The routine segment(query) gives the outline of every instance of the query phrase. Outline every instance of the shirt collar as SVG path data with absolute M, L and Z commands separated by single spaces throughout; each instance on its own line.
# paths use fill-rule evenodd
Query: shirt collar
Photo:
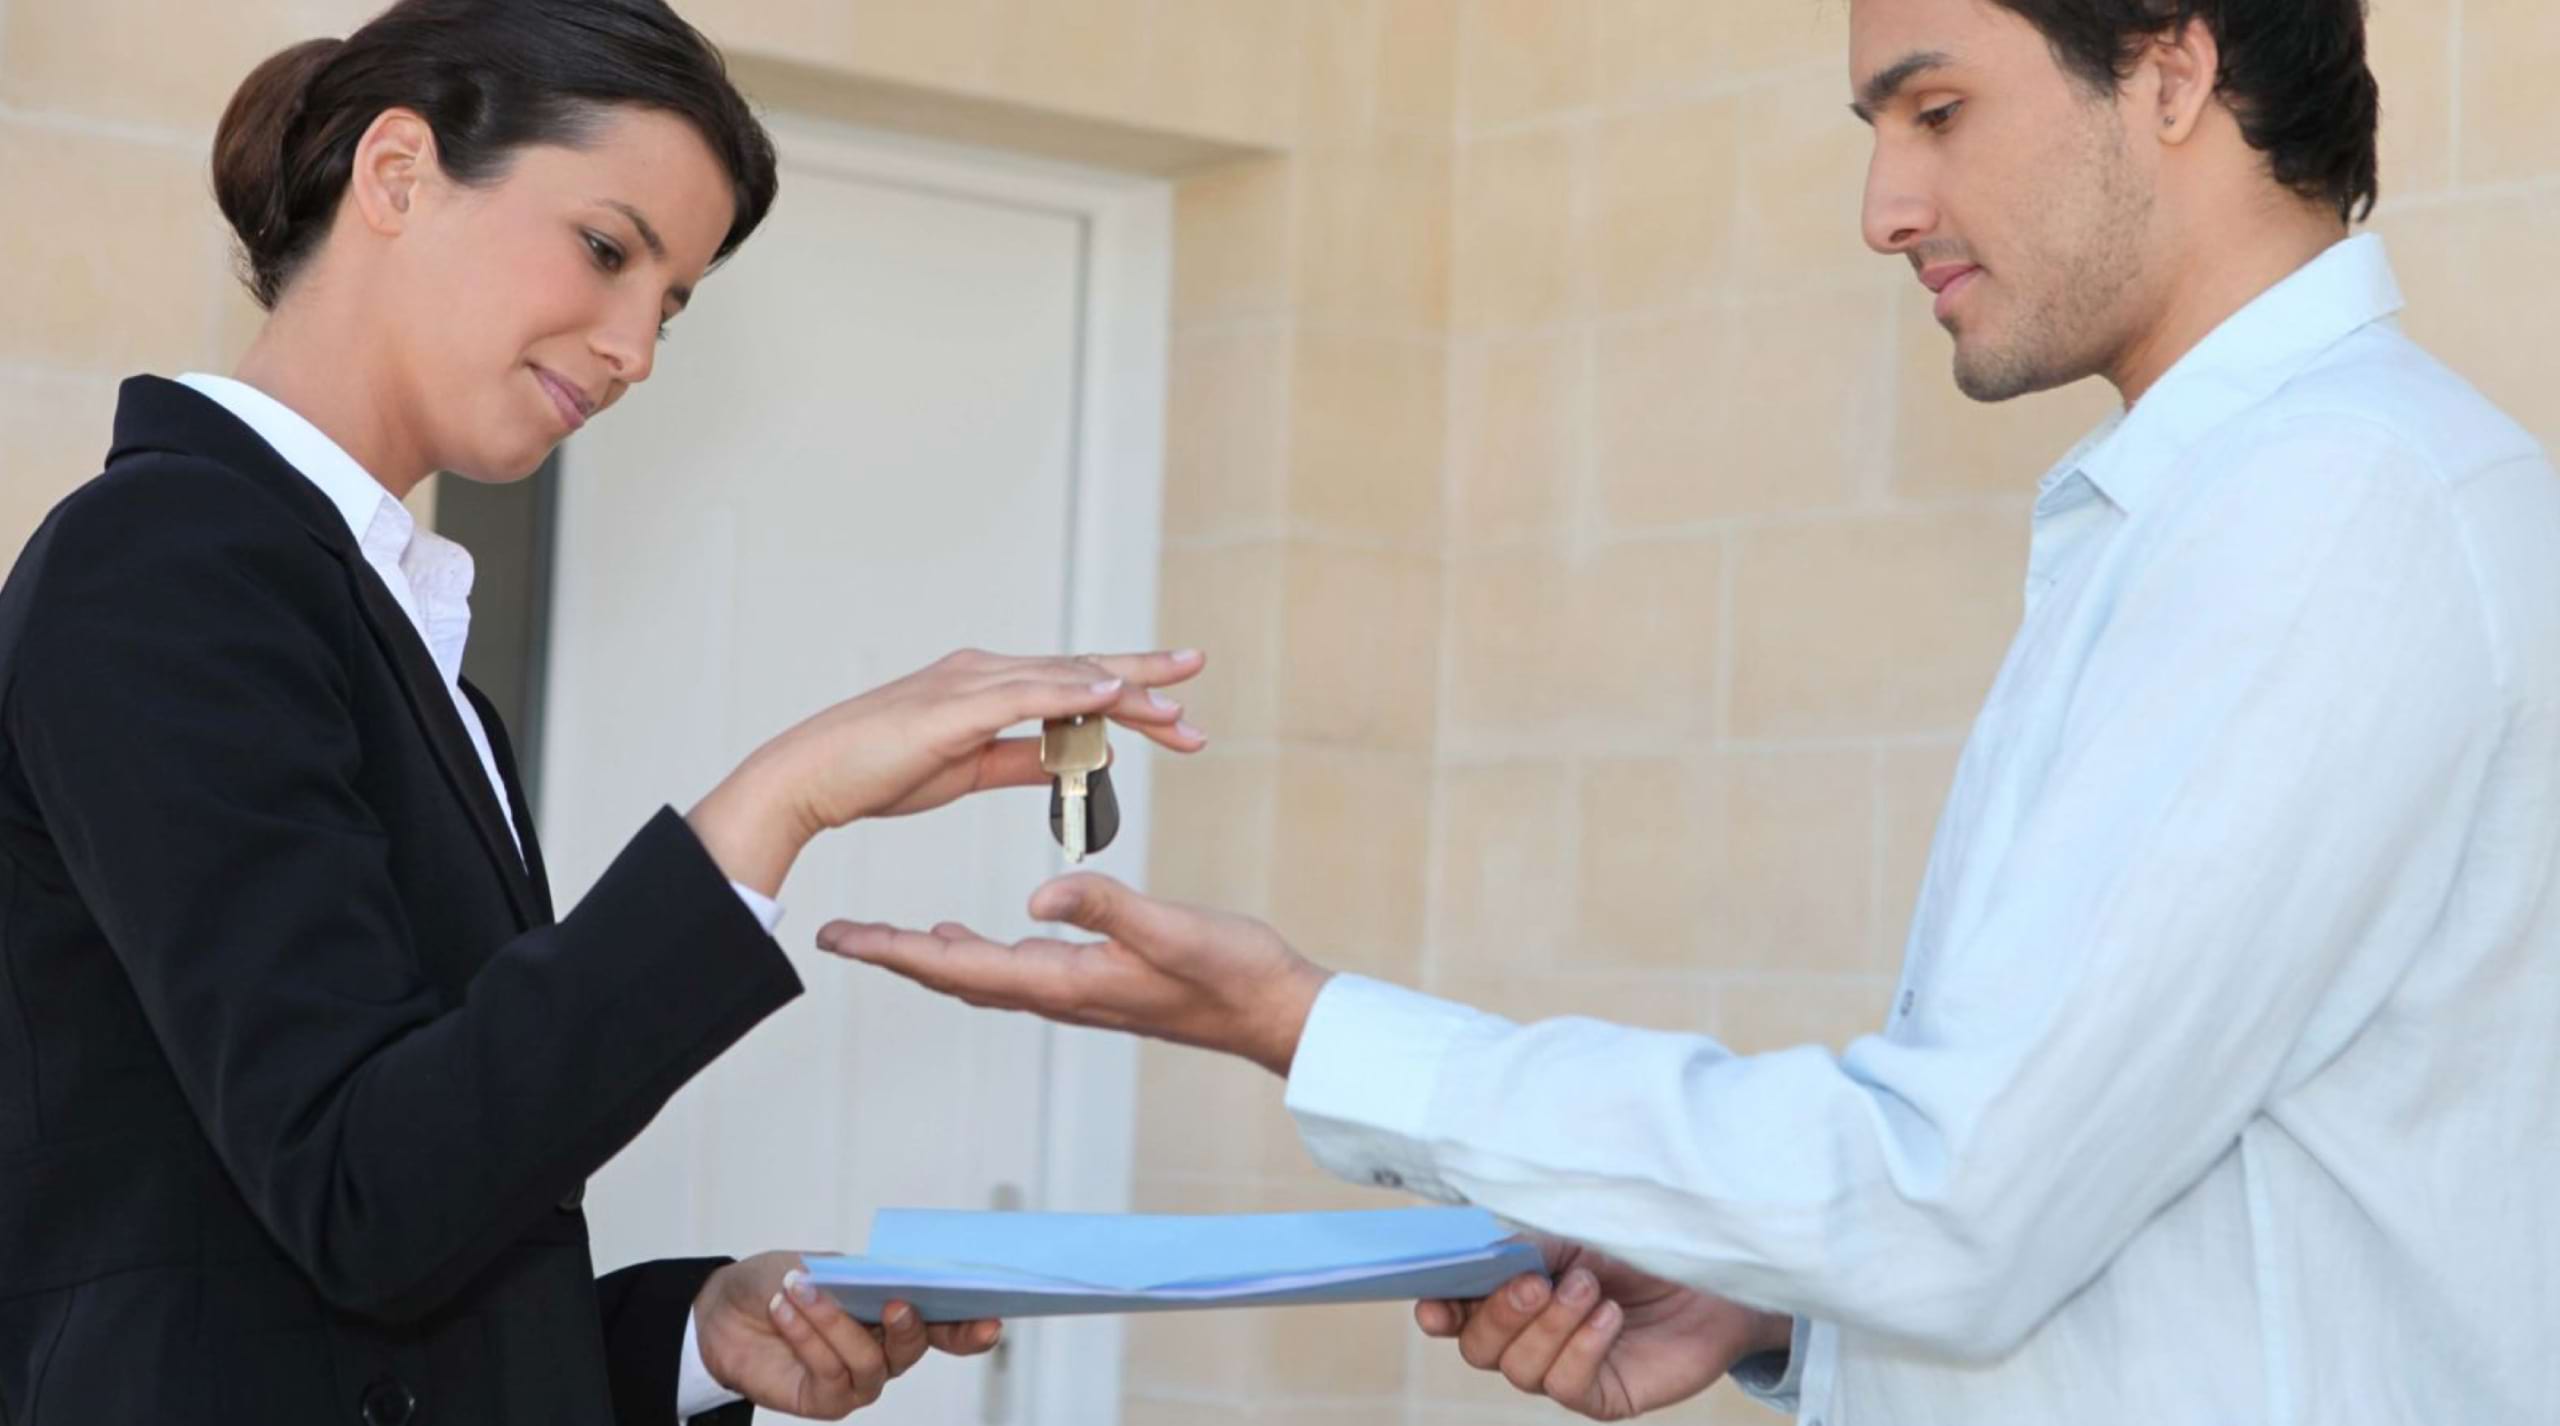
M 397 564 L 415 524 L 399 501 L 335 441 L 298 413 L 254 386 L 227 377 L 187 372 L 174 379 L 223 406 L 271 446 L 332 502 L 361 548 L 373 556 L 385 536 L 397 531 L 397 543 L 390 546 L 391 561 Z M 374 532 L 388 504 L 397 514 L 379 535 Z
M 256 388 L 233 379 L 191 372 L 175 379 L 226 408 L 323 493 L 346 523 L 366 561 L 378 571 L 393 598 L 415 626 L 437 666 L 449 681 L 459 674 L 469 626 L 468 598 L 474 583 L 474 563 L 461 545 L 416 527 L 415 516 L 342 447 L 297 412 Z
M 2268 398 L 2320 354 L 2355 333 L 2400 311 L 2405 304 L 2380 236 L 2365 233 L 2337 243 L 2234 314 L 2182 357 L 2132 409 L 2113 416 L 2048 474 L 2039 488 L 2049 502 L 2077 474 L 2119 508 L 2130 512 L 2151 492 L 2184 452 L 2239 412 Z

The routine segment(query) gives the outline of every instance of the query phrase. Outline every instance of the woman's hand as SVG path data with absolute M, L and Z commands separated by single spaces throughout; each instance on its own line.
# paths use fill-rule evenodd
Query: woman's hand
M 879 1328 L 859 1323 L 809 1283 L 800 1254 L 772 1251 L 715 1270 L 697 1296 L 694 1307 L 699 1349 L 713 1379 L 759 1406 L 806 1418 L 837 1420 L 878 1400 L 887 1383 L 914 1365 L 929 1348 L 956 1355 L 975 1355 L 990 1350 L 1001 1337 L 1001 1324 L 991 1321 L 926 1326 L 906 1304 L 891 1303 Z
M 1037 737 L 1004 738 L 1004 729 L 1029 721 L 1100 713 L 1177 752 L 1196 752 L 1207 740 L 1182 719 L 1182 705 L 1156 692 L 1196 676 L 1205 660 L 1195 651 L 1073 658 L 1021 658 L 964 650 L 902 679 L 824 711 L 766 743 L 693 810 L 688 820 L 730 879 L 773 895 L 801 849 L 818 833 L 862 819 L 924 812 L 976 791 L 1045 784 Z

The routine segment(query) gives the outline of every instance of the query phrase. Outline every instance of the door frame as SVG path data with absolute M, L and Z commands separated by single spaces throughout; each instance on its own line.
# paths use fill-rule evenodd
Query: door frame
M 1081 231 L 1080 327 L 1071 458 L 1067 604 L 1059 620 L 1059 651 L 1106 652 L 1154 647 L 1159 578 L 1172 255 L 1172 191 L 1163 178 L 1116 173 L 784 112 L 765 116 L 785 165 L 970 200 L 999 203 L 1069 218 Z M 1130 1037 L 1052 1025 L 1047 1036 L 1042 1104 L 1042 1175 L 1035 1206 L 1050 1211 L 1117 1213 L 1132 1205 L 1137 1046 Z M 1014 1374 L 1011 1420 L 1041 1426 L 1083 1426 L 1120 1417 L 1123 1322 L 1114 1316 L 1047 1320 L 1030 1334 L 1028 1370 Z M 1114 763 L 1115 789 L 1127 807 L 1151 807 L 1151 756 L 1143 753 Z M 1115 849 L 1140 887 L 1148 860 L 1148 818 L 1128 818 Z

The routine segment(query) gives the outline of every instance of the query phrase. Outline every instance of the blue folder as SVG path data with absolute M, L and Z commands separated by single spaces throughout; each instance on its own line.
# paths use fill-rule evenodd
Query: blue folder
M 877 1213 L 865 1255 L 809 1259 L 812 1280 L 860 1320 L 876 1323 L 889 1301 L 907 1301 L 928 1322 L 1086 1314 L 1485 1296 L 1515 1276 L 1544 1268 L 1538 1252 L 1480 1209 L 1415 1208 L 1365 1212 L 1250 1215 L 1105 1215 L 887 1210 Z

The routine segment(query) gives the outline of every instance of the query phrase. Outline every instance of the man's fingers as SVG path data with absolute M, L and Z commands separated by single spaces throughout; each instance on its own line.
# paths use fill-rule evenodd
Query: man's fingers
M 1576 1267 L 1558 1282 L 1549 1304 L 1516 1335 L 1499 1360 L 1502 1373 L 1519 1391 L 1543 1395 L 1548 1377 L 1566 1345 L 1602 1303 L 1598 1281 L 1587 1271 Z
M 835 921 L 820 930 L 817 944 L 830 953 L 879 967 L 977 1007 L 1031 1011 L 1056 1019 L 1077 1013 L 1069 992 L 1069 962 L 1087 949 L 1056 941 L 1033 939 L 1009 948 L 986 940 L 951 922 L 929 933 L 870 923 Z
M 1191 938 L 1198 928 L 1198 913 L 1147 897 L 1109 877 L 1090 872 L 1062 876 L 1035 890 L 1028 908 L 1035 919 L 1069 924 L 1130 946 L 1161 947 Z
M 1553 1295 L 1550 1283 L 1541 1275 L 1527 1274 L 1514 1279 L 1478 1306 L 1461 1329 L 1458 1336 L 1462 1358 L 1475 1368 L 1489 1370 L 1498 1366 L 1514 1341 L 1549 1303 Z
M 1616 1302 L 1603 1302 L 1596 1308 L 1566 1342 L 1542 1381 L 1544 1392 L 1559 1403 L 1580 1407 L 1594 1402 L 1599 1374 L 1624 1325 L 1624 1312 Z
M 1416 1303 L 1415 1314 L 1417 1325 L 1426 1336 L 1442 1339 L 1455 1338 L 1466 1323 L 1466 1313 L 1464 1306 L 1457 1302 L 1441 1300 L 1425 1300 Z

